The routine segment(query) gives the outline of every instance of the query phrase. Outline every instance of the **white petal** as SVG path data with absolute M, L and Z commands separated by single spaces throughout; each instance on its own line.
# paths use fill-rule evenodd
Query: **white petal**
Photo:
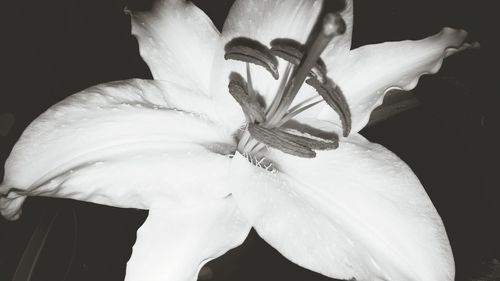
M 417 84 L 420 75 L 436 73 L 440 68 L 444 58 L 458 50 L 462 50 L 473 45 L 464 43 L 468 34 L 464 31 L 445 28 L 439 34 L 417 41 L 386 42 L 381 44 L 369 45 L 352 50 L 347 56 L 340 58 L 328 66 L 329 76 L 339 85 L 347 99 L 352 115 L 352 131 L 357 132 L 367 124 L 372 110 L 382 103 L 384 95 L 388 90 L 393 89 L 412 90 Z M 327 119 L 337 118 L 335 112 L 325 107 L 319 117 Z
M 251 165 L 241 156 L 235 157 L 232 170 L 239 183 L 233 193 L 240 207 L 261 236 L 287 258 L 302 266 L 333 278 L 371 281 L 375 280 L 414 281 L 451 281 L 454 277 L 454 263 L 447 236 L 440 218 L 417 178 L 401 160 L 380 145 L 370 143 L 356 133 L 348 139 L 344 139 L 337 150 L 321 152 L 313 159 L 304 159 L 271 151 L 268 156 L 276 165 L 278 172 L 273 174 Z
M 308 36 L 316 20 L 322 5 L 322 0 L 236 0 L 232 7 L 224 24 L 222 35 L 227 40 L 236 37 L 248 37 L 257 40 L 266 45 L 269 45 L 270 41 L 277 38 L 289 38 L 304 43 Z
M 165 207 L 173 207 L 211 198 L 225 197 L 229 192 L 226 185 L 217 183 L 227 175 L 229 158 L 223 155 L 235 145 L 232 136 L 202 115 L 167 108 L 162 89 L 156 82 L 145 80 L 129 80 L 95 86 L 69 97 L 51 108 L 35 120 L 23 133 L 6 162 L 4 182 L 0 186 L 0 194 L 8 194 L 8 198 L 2 198 L 0 209 L 4 215 L 13 218 L 17 217 L 22 198 L 27 195 L 64 197 L 121 207 L 148 208 L 159 204 Z M 186 93 L 178 92 L 180 96 Z
M 272 40 L 278 38 L 291 38 L 304 44 L 317 18 L 322 6 L 322 0 L 237 0 L 233 5 L 225 22 L 222 33 L 224 44 L 236 37 L 247 37 L 256 40 L 269 47 Z M 224 51 L 222 48 L 215 57 L 213 79 L 214 84 L 211 92 L 227 94 L 227 87 L 229 74 L 233 71 L 239 73 L 246 79 L 246 70 L 245 63 L 238 61 L 223 61 Z M 252 65 L 251 68 L 252 83 L 254 88 L 263 98 L 268 106 L 273 98 L 279 85 L 279 81 L 274 80 L 270 73 L 265 70 L 261 67 Z M 280 60 L 279 74 L 282 78 L 286 65 L 284 61 Z
M 227 251 L 241 244 L 247 236 L 251 226 L 241 215 L 233 199 L 229 198 L 207 203 L 200 206 L 175 210 L 151 209 L 148 218 L 138 231 L 136 244 L 134 246 L 132 255 L 127 265 L 125 281 L 158 281 L 162 280 L 175 281 L 195 281 L 199 270 L 203 264 L 222 255 Z
M 184 111 L 195 112 L 219 124 L 225 129 L 228 134 L 232 134 L 241 127 L 245 119 L 241 108 L 229 93 L 226 84 L 219 96 L 212 97 L 206 96 L 199 90 L 193 87 L 193 85 L 187 84 L 182 85 L 163 81 L 156 81 L 156 83 L 163 88 L 163 96 L 168 107 L 182 110 Z
M 190 83 L 195 83 L 204 93 L 208 94 L 214 52 L 221 46 L 219 33 L 206 14 L 189 1 L 179 0 L 161 0 L 155 2 L 154 6 L 150 11 L 142 12 L 131 12 L 132 24 L 132 33 L 138 38 L 141 55 L 148 65 L 155 79 L 173 81 L 183 84 Z

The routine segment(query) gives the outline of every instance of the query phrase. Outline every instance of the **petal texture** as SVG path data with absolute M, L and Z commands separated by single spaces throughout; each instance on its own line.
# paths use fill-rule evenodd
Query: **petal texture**
M 178 109 L 183 111 L 194 112 L 219 124 L 225 129 L 228 134 L 232 134 L 241 127 L 245 119 L 241 108 L 231 96 L 228 91 L 227 84 L 222 90 L 219 96 L 214 97 L 210 97 L 203 95 L 203 92 L 189 84 L 180 84 L 163 81 L 155 81 L 157 85 L 161 86 L 163 90 L 162 92 L 165 103 L 169 108 Z
M 148 65 L 155 79 L 173 81 L 183 84 L 195 83 L 204 93 L 208 93 L 210 82 L 210 74 L 215 50 L 220 46 L 219 33 L 206 14 L 189 1 L 179 0 L 161 0 L 155 2 L 155 6 L 150 11 L 142 12 L 131 12 L 132 24 L 132 34 L 138 38 L 141 55 Z
M 223 28 L 223 37 L 227 40 L 236 37 L 248 37 L 259 41 L 264 44 L 269 45 L 270 41 L 277 38 L 289 38 L 304 43 L 317 18 L 322 6 L 322 0 L 236 0 L 229 13 Z
M 136 244 L 134 246 L 132 255 L 127 265 L 125 281 L 159 281 L 163 280 L 176 281 L 193 281 L 197 279 L 199 269 L 207 262 L 222 255 L 227 251 L 241 244 L 247 236 L 251 226 L 242 216 L 233 199 L 229 198 L 210 202 L 199 206 L 174 210 L 150 209 L 148 218 L 138 231 Z
M 328 65 L 329 75 L 341 88 L 348 101 L 352 115 L 352 131 L 359 131 L 366 125 L 373 109 L 382 103 L 384 95 L 390 89 L 412 90 L 416 85 L 420 76 L 426 74 L 433 74 L 438 71 L 445 57 L 459 50 L 463 50 L 473 45 L 464 43 L 468 34 L 464 31 L 445 28 L 438 34 L 421 40 L 415 41 L 388 42 L 374 45 L 368 45 L 352 50 L 348 55 L 338 59 Z M 337 118 L 336 114 L 325 107 L 319 117 L 328 119 Z
M 315 23 L 322 6 L 322 0 L 237 0 L 233 5 L 224 24 L 222 35 L 224 44 L 235 37 L 247 37 L 256 40 L 269 47 L 272 40 L 279 38 L 289 38 L 304 44 Z M 213 84 L 212 92 L 227 94 L 228 77 L 230 73 L 234 71 L 246 78 L 246 64 L 239 61 L 223 61 L 224 50 L 220 49 L 214 60 Z M 274 79 L 271 74 L 259 66 L 251 65 L 251 75 L 253 88 L 262 98 L 268 106 L 277 92 L 280 82 Z M 285 72 L 286 62 L 280 59 L 279 64 L 280 80 Z
M 313 159 L 305 159 L 271 151 L 267 157 L 273 160 L 279 172 L 274 174 L 251 165 L 241 156 L 235 157 L 232 170 L 240 182 L 233 194 L 242 210 L 252 222 L 259 235 L 290 260 L 302 266 L 333 278 L 372 281 L 377 280 L 412 281 L 451 281 L 454 277 L 454 264 L 447 236 L 440 218 L 417 178 L 401 160 L 380 145 L 372 144 L 355 134 L 351 138 L 343 140 L 337 150 L 321 152 Z
M 213 198 L 221 198 L 229 193 L 222 184 L 217 184 L 218 180 L 225 177 L 228 171 L 229 158 L 223 155 L 234 146 L 234 139 L 218 126 L 203 115 L 168 108 L 161 87 L 153 81 L 143 80 L 131 80 L 95 86 L 69 97 L 51 108 L 34 121 L 23 133 L 6 162 L 4 181 L 0 187 L 0 193 L 7 196 L 2 199 L 0 208 L 3 214 L 15 219 L 23 196 L 34 195 L 64 197 L 121 207 L 149 208 L 159 205 L 163 207 L 174 207 Z

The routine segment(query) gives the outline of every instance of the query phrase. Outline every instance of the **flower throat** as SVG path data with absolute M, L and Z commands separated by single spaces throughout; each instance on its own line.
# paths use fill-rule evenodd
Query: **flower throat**
M 331 13 L 325 15 L 320 29 L 312 41 L 311 45 L 307 47 L 292 39 L 277 39 L 270 41 L 271 49 L 256 40 L 244 37 L 234 38 L 225 45 L 225 60 L 236 60 L 246 63 L 246 79 L 236 72 L 230 73 L 229 92 L 241 107 L 246 117 L 247 125 L 239 140 L 237 149 L 251 161 L 258 163 L 262 162 L 255 157 L 267 146 L 272 147 L 288 154 L 306 158 L 312 158 L 316 156 L 315 150 L 337 149 L 339 143 L 337 135 L 328 139 L 322 138 L 284 126 L 289 120 L 308 109 L 324 101 L 340 116 L 344 137 L 349 134 L 351 126 L 350 112 L 345 98 L 341 90 L 327 75 L 327 69 L 320 56 L 331 40 L 336 36 L 342 35 L 345 31 L 345 23 L 340 15 Z M 278 63 L 278 58 L 283 59 L 287 64 L 277 91 L 270 105 L 265 109 L 258 101 L 257 93 L 253 90 L 249 63 L 264 67 L 275 80 L 279 80 Z M 313 87 L 319 95 L 304 100 L 292 107 L 293 102 L 304 82 Z

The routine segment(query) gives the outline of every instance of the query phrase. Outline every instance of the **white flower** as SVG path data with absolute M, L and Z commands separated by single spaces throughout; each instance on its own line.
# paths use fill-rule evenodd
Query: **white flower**
M 366 124 L 373 109 L 381 104 L 384 94 L 392 88 L 412 89 L 421 75 L 436 72 L 447 55 L 471 46 L 465 42 L 466 32 L 446 28 L 436 35 L 417 41 L 392 42 L 365 46 L 350 51 L 352 27 L 352 0 L 339 15 L 328 15 L 323 30 L 311 31 L 323 6 L 321 0 L 236 0 L 220 34 L 205 14 L 191 3 L 180 0 L 162 0 L 149 12 L 132 14 L 132 31 L 138 38 L 142 57 L 148 63 L 155 80 L 130 80 L 98 85 L 71 96 L 46 111 L 27 128 L 6 162 L 4 180 L 0 188 L 0 209 L 5 218 L 16 219 L 26 196 L 63 197 L 120 207 L 149 209 L 149 217 L 139 230 L 132 256 L 127 266 L 126 280 L 159 280 L 182 281 L 195 280 L 201 265 L 242 243 L 252 226 L 270 244 L 286 257 L 301 266 L 333 278 L 364 280 L 406 280 L 441 281 L 454 279 L 454 262 L 442 221 L 415 175 L 399 158 L 381 146 L 369 142 L 357 133 Z M 322 57 L 330 81 L 320 75 L 303 86 L 299 71 L 319 70 L 314 65 L 304 66 L 307 59 L 316 64 L 315 52 Z M 298 51 L 300 65 L 294 68 L 291 63 L 274 57 L 281 48 L 285 55 Z M 311 33 L 314 43 L 308 47 L 299 46 Z M 223 59 L 230 58 L 256 62 L 261 66 Z M 275 80 L 262 65 L 271 69 L 281 79 Z M 336 110 L 323 103 L 318 91 L 323 95 Z M 292 81 L 299 81 L 300 91 L 293 90 Z

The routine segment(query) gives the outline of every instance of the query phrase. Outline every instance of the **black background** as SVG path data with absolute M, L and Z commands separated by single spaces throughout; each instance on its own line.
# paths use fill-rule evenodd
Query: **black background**
M 361 132 L 367 137 L 389 148 L 409 164 L 422 182 L 444 220 L 453 249 L 457 268 L 457 280 L 468 280 L 485 272 L 484 264 L 500 258 L 499 239 L 500 204 L 499 165 L 497 150 L 499 77 L 498 34 L 500 5 L 498 1 L 446 0 L 381 0 L 377 1 L 359 0 L 355 3 L 354 47 L 386 41 L 421 38 L 437 32 L 444 26 L 459 27 L 468 30 L 472 39 L 481 42 L 482 49 L 462 53 L 447 59 L 439 75 L 423 77 L 414 92 L 423 105 Z M 135 9 L 147 9 L 149 4 L 141 1 L 59 0 L 33 0 L 29 1 L 3 1 L 1 5 L 0 114 L 11 113 L 16 119 L 9 136 L 0 137 L 0 163 L 4 162 L 16 140 L 28 124 L 51 105 L 71 94 L 98 83 L 135 77 L 150 78 L 150 72 L 140 57 L 136 40 L 130 34 L 129 17 L 122 12 L 125 6 Z M 23 218 L 11 223 L 0 218 L 0 280 L 10 280 L 19 259 L 41 215 L 59 210 L 59 214 L 32 280 L 123 280 L 125 266 L 135 239 L 135 232 L 147 215 L 146 211 L 120 209 L 69 200 L 41 198 L 30 198 L 25 204 Z M 244 245 L 208 265 L 210 269 L 202 269 L 202 280 L 332 280 L 303 269 L 289 262 L 252 232 Z M 231 4 L 229 0 L 207 1 L 195 1 L 220 28 Z

